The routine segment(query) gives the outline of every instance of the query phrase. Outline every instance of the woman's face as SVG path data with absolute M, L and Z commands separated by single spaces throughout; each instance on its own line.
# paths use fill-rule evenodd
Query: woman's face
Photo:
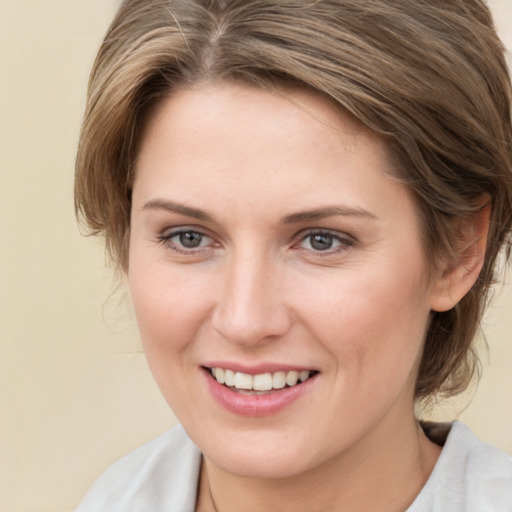
M 357 454 L 357 447 L 374 447 L 399 432 L 400 425 L 413 420 L 414 385 L 434 292 L 428 277 L 429 266 L 422 249 L 417 211 L 406 187 L 388 177 L 392 168 L 384 141 L 310 92 L 282 89 L 282 96 L 242 85 L 219 83 L 174 93 L 150 120 L 142 141 L 133 193 L 128 278 L 143 343 L 152 371 L 164 395 L 187 432 L 209 460 L 225 470 L 241 475 L 275 477 L 296 475 L 334 459 Z M 213 367 L 220 381 L 227 380 L 229 387 L 212 377 Z

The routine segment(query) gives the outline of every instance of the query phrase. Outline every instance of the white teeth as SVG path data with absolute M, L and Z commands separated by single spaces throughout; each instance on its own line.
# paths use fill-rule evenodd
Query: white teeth
M 272 377 L 272 387 L 275 389 L 281 389 L 285 387 L 286 383 L 286 373 L 282 371 L 278 371 L 280 372 L 275 372 Z
M 234 387 L 239 390 L 246 391 L 264 392 L 274 389 L 282 389 L 286 386 L 291 387 L 307 380 L 311 375 L 311 371 L 287 371 L 279 371 L 272 373 L 268 373 L 252 375 L 241 372 L 235 372 L 228 369 L 216 368 L 212 368 L 211 372 L 213 376 L 220 384 L 224 384 L 229 387 Z
M 287 373 L 286 378 L 286 384 L 291 387 L 292 386 L 293 386 L 298 383 L 297 382 L 299 377 L 299 372 L 295 371 L 291 371 Z
M 235 384 L 235 373 L 231 370 L 225 370 L 224 373 L 224 380 L 225 378 L 224 384 L 227 386 L 234 386 Z
M 253 375 L 253 389 L 257 391 L 267 391 L 272 389 L 273 385 L 272 373 L 267 373 L 263 374 Z
M 251 390 L 253 387 L 253 378 L 251 375 L 239 372 L 238 371 L 235 375 L 234 380 L 234 384 L 237 389 Z
M 216 379 L 219 383 L 224 384 L 225 380 L 225 371 L 221 368 L 214 368 L 213 370 L 213 374 Z
M 309 378 L 310 374 L 310 372 L 308 371 L 300 371 L 298 377 L 301 382 L 303 382 Z

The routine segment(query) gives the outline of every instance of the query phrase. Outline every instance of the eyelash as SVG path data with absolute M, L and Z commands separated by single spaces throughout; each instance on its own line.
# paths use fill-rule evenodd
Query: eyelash
M 299 239 L 295 246 L 300 246 L 297 248 L 302 249 L 300 245 L 309 239 L 309 244 L 311 245 L 313 237 L 320 236 L 329 238 L 334 242 L 338 244 L 336 247 L 323 250 L 311 248 L 303 250 L 312 251 L 315 255 L 322 256 L 331 256 L 345 251 L 356 244 L 355 239 L 345 234 L 342 234 L 336 231 L 332 231 L 324 229 L 312 229 L 300 234 Z
M 208 235 L 196 229 L 188 228 L 180 228 L 169 232 L 165 232 L 165 231 L 158 235 L 158 243 L 165 245 L 174 251 L 183 254 L 196 254 L 201 251 L 209 248 L 202 246 L 192 248 L 188 248 L 184 247 L 178 243 L 174 242 L 173 239 L 182 235 L 189 234 L 199 235 L 202 239 L 201 242 L 205 239 L 212 239 Z
M 351 237 L 347 235 L 343 235 L 338 232 L 322 229 L 311 229 L 306 232 L 300 233 L 296 238 L 297 241 L 292 246 L 300 250 L 313 252 L 314 254 L 322 257 L 340 253 L 355 245 L 356 241 Z M 186 248 L 179 242 L 175 242 L 172 240 L 183 235 L 199 235 L 201 238 L 200 244 L 206 239 L 212 240 L 212 238 L 200 230 L 189 228 L 180 228 L 166 233 L 165 231 L 158 235 L 158 242 L 169 247 L 173 251 L 186 255 L 195 254 L 209 248 L 201 245 L 196 247 Z M 317 249 L 300 247 L 304 242 L 309 239 L 311 244 L 312 238 L 316 236 L 330 238 L 333 242 L 338 244 L 336 247 L 323 250 Z

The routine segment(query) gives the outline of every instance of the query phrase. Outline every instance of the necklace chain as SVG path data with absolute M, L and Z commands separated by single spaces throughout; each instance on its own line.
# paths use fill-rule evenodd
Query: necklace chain
M 208 473 L 206 466 L 205 465 L 205 470 L 208 488 L 209 495 L 211 502 L 211 503 L 213 506 L 214 512 L 218 512 L 212 493 Z

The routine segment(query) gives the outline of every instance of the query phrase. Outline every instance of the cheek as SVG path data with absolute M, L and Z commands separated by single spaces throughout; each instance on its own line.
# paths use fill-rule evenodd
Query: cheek
M 174 413 L 180 417 L 184 415 L 193 399 L 192 390 L 188 383 L 195 368 L 193 348 L 194 342 L 199 336 L 198 331 L 207 310 L 204 293 L 199 293 L 192 280 L 169 271 L 168 265 L 148 264 L 139 265 L 135 257 L 128 272 L 128 282 L 143 347 L 149 367 L 164 397 Z
M 390 379 L 404 379 L 416 366 L 422 347 L 429 314 L 426 285 L 421 278 L 422 274 L 415 269 L 403 269 L 398 264 L 379 271 L 355 272 L 352 278 L 347 272 L 334 286 L 329 287 L 330 292 L 310 295 L 304 309 L 309 311 L 310 325 L 338 365 L 341 374 L 370 388 L 379 381 L 386 381 Z
M 172 272 L 168 264 L 153 263 L 141 264 L 134 258 L 128 274 L 128 282 L 142 341 L 149 359 L 153 351 L 176 351 L 185 348 L 195 335 L 195 331 L 200 324 L 200 319 L 206 315 L 208 308 L 206 291 L 202 282 L 191 274 Z

